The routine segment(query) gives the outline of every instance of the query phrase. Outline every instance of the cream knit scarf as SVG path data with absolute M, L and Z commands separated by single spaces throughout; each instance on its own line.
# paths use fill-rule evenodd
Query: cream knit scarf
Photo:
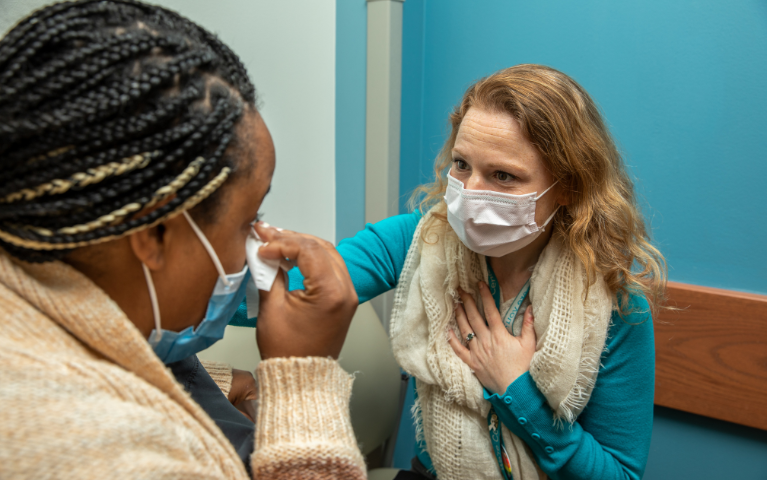
M 493 452 L 486 419 L 491 405 L 483 397 L 482 386 L 466 364 L 455 355 L 447 341 L 447 328 L 458 332 L 453 309 L 458 285 L 477 298 L 476 283 L 481 279 L 487 281 L 486 258 L 466 249 L 447 222 L 429 221 L 434 213 L 445 213 L 443 203 L 426 214 L 417 227 L 396 291 L 390 329 L 394 354 L 401 366 L 415 377 L 418 397 L 416 409 L 420 411 L 419 435 L 424 439 L 440 480 L 498 479 L 502 477 Z M 587 282 L 584 269 L 573 253 L 555 235 L 543 251 L 532 275 L 530 293 L 538 342 L 529 372 L 554 412 L 553 422 L 574 422 L 589 400 L 596 378 L 612 311 L 611 296 L 601 276 L 589 289 L 584 301 Z M 545 479 L 526 444 L 504 426 L 502 432 L 515 480 Z M 431 226 L 426 230 L 426 242 L 421 237 L 424 224 Z

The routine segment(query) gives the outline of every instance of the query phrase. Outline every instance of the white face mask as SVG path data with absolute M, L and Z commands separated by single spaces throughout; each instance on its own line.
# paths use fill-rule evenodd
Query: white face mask
M 536 239 L 555 215 L 559 206 L 539 228 L 535 221 L 535 202 L 548 192 L 556 182 L 537 197 L 535 192 L 523 195 L 506 194 L 493 191 L 465 190 L 463 183 L 447 173 L 448 184 L 445 197 L 447 205 L 447 217 L 451 226 L 465 246 L 476 253 L 493 257 L 500 257 L 519 250 L 528 245 Z

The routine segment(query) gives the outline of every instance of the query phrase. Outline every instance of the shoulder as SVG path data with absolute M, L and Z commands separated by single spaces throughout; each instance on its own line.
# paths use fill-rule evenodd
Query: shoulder
M 622 313 L 617 310 L 613 311 L 607 339 L 607 346 L 610 356 L 618 355 L 622 356 L 631 353 L 624 350 L 639 350 L 654 355 L 654 342 L 652 310 L 644 294 L 631 292 L 625 297 L 619 294 L 618 299 L 619 304 L 626 298 L 626 302 Z
M 613 314 L 613 320 L 621 319 L 621 323 L 629 325 L 639 325 L 647 323 L 652 323 L 652 312 L 647 298 L 642 294 L 637 292 L 623 293 L 619 292 L 617 300 L 621 306 L 625 301 L 625 306 L 622 314 L 616 309 Z

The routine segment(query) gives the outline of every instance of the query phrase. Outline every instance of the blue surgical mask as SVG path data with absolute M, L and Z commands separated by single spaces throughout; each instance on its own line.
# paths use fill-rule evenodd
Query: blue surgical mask
M 219 274 L 218 278 L 208 305 L 205 317 L 196 328 L 191 326 L 180 332 L 169 331 L 161 329 L 159 306 L 150 271 L 142 264 L 147 282 L 153 309 L 155 327 L 152 331 L 148 340 L 153 349 L 163 363 L 168 364 L 178 361 L 204 350 L 219 340 L 223 338 L 226 326 L 234 315 L 238 307 L 245 297 L 247 284 L 251 277 L 247 264 L 240 273 L 232 274 L 226 274 L 216 253 L 203 233 L 185 210 L 183 213 L 205 248 L 208 252 Z

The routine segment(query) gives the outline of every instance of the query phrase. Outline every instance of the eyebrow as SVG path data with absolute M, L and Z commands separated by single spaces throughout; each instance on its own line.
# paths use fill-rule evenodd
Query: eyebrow
M 486 167 L 493 170 L 498 170 L 505 171 L 511 169 L 513 169 L 525 174 L 529 173 L 529 169 L 521 162 L 510 159 L 513 165 L 509 165 L 496 161 L 489 161 L 485 163 Z M 467 161 L 467 156 L 453 148 L 451 153 L 452 153 L 454 157 L 460 157 L 462 160 Z

